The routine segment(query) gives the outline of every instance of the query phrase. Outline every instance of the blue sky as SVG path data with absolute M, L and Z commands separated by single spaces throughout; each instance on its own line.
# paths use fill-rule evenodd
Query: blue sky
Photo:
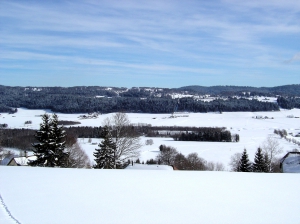
M 0 0 L 0 85 L 23 86 L 101 86 L 132 87 L 136 86 L 163 87 L 178 87 L 190 85 L 212 86 L 217 85 L 261 86 L 276 86 L 288 84 L 299 84 L 300 76 L 300 0 L 255 0 L 247 1 L 233 0 L 207 1 L 201 0 L 189 1 L 143 0 L 105 1 L 97 0 L 75 1 L 26 1 Z

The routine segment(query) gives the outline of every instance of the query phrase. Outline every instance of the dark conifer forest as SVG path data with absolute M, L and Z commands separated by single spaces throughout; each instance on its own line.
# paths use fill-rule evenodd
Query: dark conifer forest
M 171 89 L 167 88 L 134 87 L 129 89 L 125 88 L 91 86 L 67 87 L 18 87 L 0 86 L 0 112 L 15 112 L 15 108 L 23 107 L 30 109 L 50 109 L 55 112 L 70 113 L 81 113 L 98 112 L 102 113 L 119 112 L 158 113 L 173 113 L 175 107 L 177 112 L 221 112 L 244 111 L 277 111 L 280 107 L 288 109 L 296 108 L 300 108 L 300 85 L 289 85 L 269 88 L 263 87 L 259 88 L 251 87 L 221 86 L 208 87 L 192 86 Z M 277 103 L 257 101 L 253 96 L 269 96 L 278 97 Z M 181 94 L 195 96 L 197 97 L 183 97 L 179 99 L 173 99 L 171 94 Z M 205 94 L 215 98 L 210 101 L 200 100 Z

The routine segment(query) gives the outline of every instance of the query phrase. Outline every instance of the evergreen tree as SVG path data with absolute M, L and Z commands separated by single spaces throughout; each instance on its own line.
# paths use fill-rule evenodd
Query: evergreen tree
M 34 143 L 33 145 L 34 149 L 33 150 L 34 154 L 37 158 L 36 160 L 28 162 L 28 165 L 35 166 L 47 166 L 47 162 L 49 158 L 49 153 L 48 151 L 50 143 L 50 125 L 51 127 L 50 121 L 50 117 L 48 114 L 44 114 L 43 116 L 42 114 L 42 121 L 44 121 L 40 124 L 40 128 L 36 133 L 35 137 L 39 143 Z
M 39 143 L 32 144 L 34 148 L 33 150 L 34 154 L 37 158 L 36 160 L 28 162 L 28 165 L 34 166 L 53 167 L 64 167 L 69 153 L 64 152 L 65 144 L 61 141 L 65 136 L 62 127 L 58 127 L 58 117 L 54 114 L 51 119 L 49 114 L 45 114 L 41 116 L 43 121 L 40 125 L 40 129 L 36 133 L 35 137 Z
M 51 124 L 51 128 L 50 137 L 52 142 L 51 147 L 51 158 L 49 162 L 53 163 L 52 164 L 51 166 L 62 167 L 66 167 L 67 165 L 68 155 L 69 155 L 65 150 L 65 141 L 62 140 L 65 138 L 65 131 L 64 131 L 62 126 L 58 127 L 58 116 L 55 114 L 52 115 Z
M 262 149 L 260 148 L 258 148 L 257 152 L 256 152 L 254 161 L 252 169 L 253 172 L 267 172 L 267 169 L 264 156 L 262 153 Z
M 102 134 L 103 138 L 104 138 L 99 145 L 100 148 L 99 149 L 95 149 L 96 151 L 94 153 L 96 165 L 94 165 L 94 168 L 97 169 L 116 169 L 115 158 L 116 145 L 113 141 L 107 126 L 105 126 L 102 131 Z
M 239 165 L 238 172 L 251 172 L 251 164 L 248 158 L 248 155 L 246 150 L 245 148 L 241 158 Z

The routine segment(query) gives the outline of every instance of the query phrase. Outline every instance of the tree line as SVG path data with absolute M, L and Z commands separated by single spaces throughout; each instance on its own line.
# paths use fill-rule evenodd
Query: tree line
M 134 132 L 136 136 L 155 137 L 168 137 L 172 138 L 176 141 L 193 141 L 232 142 L 239 142 L 239 134 L 233 134 L 225 128 L 209 127 L 197 127 L 163 126 L 139 125 L 135 125 L 129 124 L 128 128 L 130 129 L 130 132 Z M 0 144 L 4 147 L 13 148 L 17 148 L 23 150 L 33 150 L 32 143 L 36 140 L 34 136 L 36 131 L 37 130 L 28 129 L 24 128 L 16 129 L 2 128 L 1 133 Z M 63 127 L 64 132 L 65 130 L 66 135 L 64 140 L 68 143 L 73 141 L 73 139 L 82 138 L 101 138 L 102 126 L 95 127 L 87 126 L 71 126 L 69 127 Z M 58 121 L 59 126 L 62 122 Z
M 20 129 L 10 129 L 6 128 L 4 129 L 0 129 L 1 133 L 0 144 L 4 147 L 13 148 L 17 148 L 23 150 L 31 150 L 33 149 L 32 145 L 36 140 L 34 136 L 36 132 L 36 130 L 28 129 L 24 128 Z M 73 139 L 82 138 L 100 138 L 101 128 L 102 127 L 90 127 L 86 126 L 80 127 L 63 127 L 63 131 L 64 130 L 66 134 L 64 140 L 68 143 L 73 141 Z
M 220 142 L 231 142 L 233 141 L 238 142 L 239 140 L 239 135 L 232 136 L 230 131 L 226 130 L 222 130 L 218 128 L 203 128 L 203 131 L 193 132 L 189 132 L 183 133 L 176 135 L 173 137 L 175 141 L 201 141 Z

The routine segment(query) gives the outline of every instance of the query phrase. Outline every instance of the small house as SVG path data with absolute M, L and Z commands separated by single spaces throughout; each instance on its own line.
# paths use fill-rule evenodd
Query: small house
M 36 156 L 24 156 L 20 157 L 17 157 L 13 158 L 8 162 L 7 166 L 27 166 L 29 161 L 31 161 L 36 160 Z
M 289 152 L 281 159 L 280 164 L 280 169 L 282 173 L 300 173 L 300 152 Z

